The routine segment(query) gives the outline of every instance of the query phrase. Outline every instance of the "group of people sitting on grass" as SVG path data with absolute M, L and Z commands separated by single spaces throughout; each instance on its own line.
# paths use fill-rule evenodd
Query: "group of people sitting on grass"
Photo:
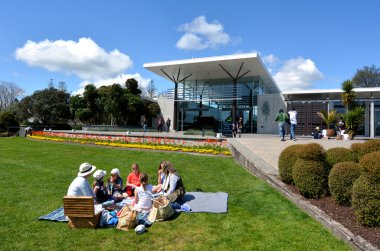
M 185 191 L 182 179 L 170 161 L 162 161 L 159 166 L 157 172 L 158 178 L 157 182 L 158 184 L 154 186 L 148 182 L 149 180 L 148 175 L 144 172 L 140 172 L 140 168 L 137 163 L 133 163 L 132 167 L 132 171 L 126 178 L 126 183 L 124 187 L 119 169 L 115 168 L 111 170 L 111 176 L 105 180 L 106 171 L 102 170 L 96 170 L 96 167 L 88 163 L 81 163 L 77 177 L 73 180 L 68 189 L 67 196 L 93 196 L 96 203 L 103 204 L 116 203 L 122 201 L 127 198 L 133 198 L 131 204 L 136 211 L 141 212 L 147 212 L 151 210 L 152 206 L 152 200 L 155 195 L 159 195 L 166 196 L 171 202 L 175 202 L 181 199 L 184 195 Z M 93 174 L 94 179 L 92 188 L 87 179 Z

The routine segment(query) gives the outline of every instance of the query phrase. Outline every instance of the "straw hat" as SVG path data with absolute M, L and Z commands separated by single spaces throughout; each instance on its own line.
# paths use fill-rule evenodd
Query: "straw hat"
M 78 176 L 83 177 L 84 177 L 96 170 L 96 167 L 88 163 L 82 163 L 79 168 Z

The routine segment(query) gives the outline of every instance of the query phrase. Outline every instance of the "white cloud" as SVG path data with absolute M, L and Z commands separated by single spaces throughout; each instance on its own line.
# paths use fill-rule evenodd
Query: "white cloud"
M 96 44 L 91 38 L 80 38 L 78 42 L 70 40 L 58 40 L 54 41 L 44 40 L 39 42 L 29 41 L 26 42 L 23 47 L 16 49 L 15 54 L 16 59 L 26 62 L 29 66 L 35 66 L 44 68 L 50 71 L 64 72 L 64 73 L 77 76 L 82 79 L 87 79 L 96 80 L 104 78 L 109 78 L 121 73 L 132 66 L 132 61 L 128 55 L 122 53 L 117 49 L 107 52 Z
M 81 88 L 78 90 L 73 92 L 72 95 L 83 94 L 84 90 L 84 87 L 89 84 L 93 84 L 94 85 L 98 88 L 102 86 L 107 86 L 115 84 L 119 84 L 123 87 L 125 87 L 125 82 L 129 79 L 133 78 L 138 81 L 138 85 L 140 90 L 147 87 L 151 79 L 146 79 L 142 77 L 139 73 L 134 73 L 136 74 L 122 74 L 114 78 L 102 79 L 95 81 L 86 80 L 81 83 L 80 86 Z
M 310 59 L 305 59 L 302 57 L 297 57 L 299 58 L 290 59 L 284 62 L 280 69 L 273 76 L 277 84 L 282 91 L 293 91 L 306 89 L 312 87 L 314 81 L 322 80 L 323 75 L 316 66 L 314 62 Z
M 222 24 L 217 21 L 213 21 L 212 23 L 208 23 L 203 15 L 195 18 L 192 22 L 184 24 L 179 27 L 179 31 L 186 33 L 180 38 L 176 44 L 177 48 L 181 49 L 190 50 L 202 50 L 208 48 L 215 48 L 221 45 L 225 45 L 229 43 L 233 42 L 231 38 L 228 34 L 223 31 L 224 28 Z M 237 38 L 236 41 L 239 42 L 241 38 Z
M 267 55 L 266 55 L 262 57 L 263 62 L 268 65 L 271 66 L 275 66 L 279 61 L 279 60 L 275 55 L 271 54 Z

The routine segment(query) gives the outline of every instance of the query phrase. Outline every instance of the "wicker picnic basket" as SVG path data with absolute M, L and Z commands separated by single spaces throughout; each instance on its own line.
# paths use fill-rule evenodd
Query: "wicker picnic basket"
M 98 225 L 101 213 L 95 214 L 94 209 L 94 202 L 93 197 L 89 196 L 64 196 L 63 200 L 64 206 L 64 214 L 69 217 L 69 221 L 68 226 L 72 228 L 94 228 Z

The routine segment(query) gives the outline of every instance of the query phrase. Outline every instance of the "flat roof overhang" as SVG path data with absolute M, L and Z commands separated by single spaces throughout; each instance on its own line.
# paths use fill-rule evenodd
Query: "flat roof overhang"
M 268 93 L 279 93 L 280 90 L 257 53 L 250 53 L 248 54 L 239 54 L 213 57 L 197 58 L 182 60 L 169 61 L 150 63 L 145 63 L 143 67 L 172 82 L 181 82 L 181 80 L 206 80 L 239 78 L 240 76 L 249 77 L 260 77 Z
M 285 101 L 325 101 L 329 100 L 336 101 L 340 101 L 342 98 L 343 90 L 337 89 L 327 89 L 325 90 L 313 90 L 291 91 L 282 93 L 284 97 Z M 380 100 L 380 87 L 371 87 L 369 88 L 354 88 L 353 90 L 356 94 L 356 100 L 360 101 L 373 100 Z

